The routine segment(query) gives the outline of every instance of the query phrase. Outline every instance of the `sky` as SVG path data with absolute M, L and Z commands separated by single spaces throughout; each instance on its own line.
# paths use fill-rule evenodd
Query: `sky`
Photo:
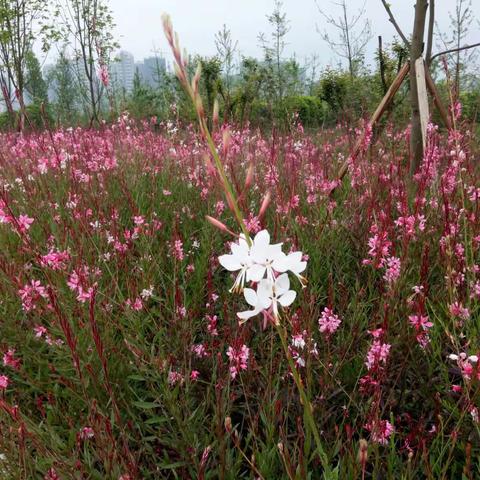
M 225 24 L 231 31 L 233 39 L 238 41 L 238 47 L 241 55 L 261 57 L 258 39 L 259 32 L 270 33 L 266 15 L 272 12 L 275 0 L 110 0 L 116 24 L 116 35 L 122 49 L 131 52 L 137 60 L 152 54 L 155 50 L 162 53 L 167 59 L 171 58 L 169 50 L 163 34 L 161 23 L 161 13 L 166 12 L 171 16 L 174 28 L 178 32 L 182 46 L 191 54 L 213 55 L 216 53 L 214 35 Z M 314 0 L 283 0 L 283 9 L 290 23 L 290 30 L 286 38 L 288 44 L 285 53 L 287 57 L 295 54 L 300 63 L 312 55 L 317 53 L 321 65 L 325 66 L 336 62 L 334 55 L 318 33 L 317 29 L 326 30 L 334 35 L 335 31 L 328 27 L 319 12 Z M 385 43 L 391 40 L 395 34 L 394 26 L 389 22 L 380 0 L 347 0 L 348 11 L 354 14 L 365 4 L 366 16 L 371 20 L 373 37 L 367 48 L 367 61 L 372 62 L 373 56 L 378 40 L 378 35 L 382 35 Z M 413 27 L 414 0 L 389 0 L 393 13 L 407 36 Z M 448 12 L 454 11 L 456 0 L 436 0 L 436 7 L 438 28 L 444 32 L 450 32 Z M 333 0 L 317 0 L 322 9 L 328 14 L 334 14 L 339 12 Z M 480 25 L 477 19 L 472 25 L 469 39 L 472 43 L 480 41 Z M 480 0 L 472 0 L 473 10 L 477 18 L 480 19 Z

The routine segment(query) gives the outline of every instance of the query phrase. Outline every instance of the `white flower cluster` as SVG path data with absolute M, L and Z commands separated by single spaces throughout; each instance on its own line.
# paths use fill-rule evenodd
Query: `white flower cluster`
M 296 292 L 290 289 L 290 279 L 286 272 L 290 272 L 296 276 L 303 285 L 306 281 L 300 274 L 305 270 L 307 262 L 302 260 L 302 252 L 294 252 L 287 255 L 282 251 L 282 244 L 270 244 L 270 235 L 265 229 L 258 233 L 250 244 L 242 233 L 239 238 L 238 243 L 231 243 L 231 253 L 219 257 L 220 264 L 227 270 L 232 272 L 239 271 L 231 291 L 243 291 L 246 302 L 254 309 L 237 313 L 242 323 L 264 311 L 270 311 L 277 322 L 279 315 L 279 306 L 288 307 L 293 303 L 296 297 Z M 252 288 L 244 288 L 245 283 L 250 283 L 252 287 L 256 285 L 256 291 Z

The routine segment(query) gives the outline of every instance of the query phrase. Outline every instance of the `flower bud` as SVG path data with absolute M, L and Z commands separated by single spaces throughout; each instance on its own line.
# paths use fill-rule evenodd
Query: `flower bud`
M 253 163 L 250 163 L 247 173 L 245 181 L 245 190 L 248 190 L 250 187 L 252 183 L 254 175 L 254 167 Z
M 219 103 L 217 97 L 214 102 L 212 118 L 214 126 L 218 126 L 219 120 Z
M 263 200 L 262 204 L 259 211 L 258 218 L 261 219 L 265 213 L 267 209 L 271 199 L 271 195 L 270 191 L 268 191 L 265 196 Z
M 368 442 L 364 439 L 360 439 L 359 444 L 358 456 L 357 457 L 358 461 L 361 465 L 365 465 L 367 461 L 368 457 Z
M 232 424 L 231 419 L 230 417 L 226 417 L 224 423 L 226 431 L 229 433 L 232 431 Z

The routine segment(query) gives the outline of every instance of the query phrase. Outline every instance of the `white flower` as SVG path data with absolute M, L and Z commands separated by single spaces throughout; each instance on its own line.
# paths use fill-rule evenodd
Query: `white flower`
M 244 290 L 245 301 L 255 309 L 237 313 L 237 315 L 243 322 L 263 311 L 271 307 L 275 320 L 278 320 L 279 312 L 279 306 L 286 307 L 290 306 L 296 298 L 296 292 L 290 289 L 290 281 L 287 274 L 282 274 L 273 281 L 268 278 L 260 280 L 256 292 L 252 289 L 248 288 Z
M 270 245 L 270 236 L 267 230 L 262 230 L 255 236 L 251 250 L 251 257 L 254 262 L 250 270 L 250 277 L 251 281 L 258 282 L 265 277 L 267 273 L 267 278 L 274 282 L 274 271 L 278 271 L 275 267 L 276 263 L 282 260 L 286 257 L 282 250 L 282 243 Z
M 302 261 L 302 252 L 298 251 L 289 254 L 289 255 L 278 256 L 273 265 L 274 270 L 280 273 L 283 273 L 289 271 L 293 273 L 300 281 L 305 286 L 306 280 L 303 276 L 299 275 L 306 269 L 307 263 L 306 261 Z
M 467 354 L 463 352 L 462 351 L 459 355 L 455 354 L 451 354 L 447 357 L 451 360 L 456 361 L 458 360 L 463 361 L 467 360 L 471 362 L 472 363 L 477 363 L 478 361 L 478 356 L 476 355 L 472 355 L 467 357 Z
M 230 248 L 232 253 L 219 256 L 219 263 L 227 270 L 232 272 L 241 270 L 229 292 L 242 290 L 246 280 L 249 280 L 248 276 L 248 272 L 253 263 L 250 254 L 250 247 L 244 235 L 241 234 L 238 243 L 232 243 Z
M 245 321 L 270 307 L 272 303 L 271 299 L 272 281 L 264 279 L 259 282 L 256 293 L 256 291 L 250 288 L 244 288 L 244 297 L 248 304 L 255 308 L 254 309 L 237 313 L 237 315 L 241 320 L 240 324 L 245 322 Z

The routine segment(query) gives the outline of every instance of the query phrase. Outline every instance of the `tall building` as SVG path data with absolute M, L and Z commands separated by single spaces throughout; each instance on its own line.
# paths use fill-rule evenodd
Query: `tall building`
M 123 50 L 119 52 L 111 66 L 111 79 L 116 88 L 124 89 L 127 92 L 131 92 L 133 88 L 133 84 L 135 72 L 135 67 L 134 56 L 128 52 Z
M 164 58 L 157 56 L 153 56 L 144 59 L 143 62 L 137 62 L 135 66 L 137 68 L 141 78 L 143 82 L 153 87 L 157 86 L 162 82 L 162 78 L 166 72 L 166 62 Z

